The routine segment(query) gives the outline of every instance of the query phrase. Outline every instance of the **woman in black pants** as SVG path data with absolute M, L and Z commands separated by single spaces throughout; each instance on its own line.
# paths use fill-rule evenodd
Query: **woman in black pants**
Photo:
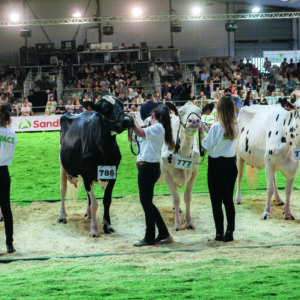
M 12 253 L 16 251 L 13 245 L 13 218 L 11 209 L 10 204 L 10 178 L 8 169 L 8 165 L 11 164 L 17 141 L 16 135 L 13 129 L 9 126 L 11 121 L 10 115 L 11 117 L 12 108 L 10 104 L 6 102 L 2 102 L 0 105 L 0 192 L 0 205 L 3 216 L 5 229 L 6 238 L 6 242 L 7 252 Z
M 203 147 L 207 150 L 208 156 L 208 184 L 216 230 L 216 235 L 215 240 L 220 241 L 229 242 L 234 240 L 233 235 L 235 228 L 235 209 L 233 199 L 234 188 L 237 175 L 236 158 L 236 144 L 237 128 L 234 107 L 234 103 L 230 95 L 226 95 L 220 99 L 217 105 L 217 117 L 219 121 L 212 126 L 205 138 L 204 137 L 204 126 L 201 127 L 201 139 Z M 227 221 L 227 229 L 224 236 L 224 219 L 222 207 L 224 203 Z
M 142 246 L 155 245 L 156 242 L 164 241 L 169 243 L 173 241 L 157 207 L 153 203 L 153 196 L 155 183 L 159 179 L 161 171 L 160 168 L 161 148 L 164 141 L 168 145 L 170 150 L 174 149 L 174 142 L 172 134 L 169 110 L 166 106 L 160 106 L 154 110 L 151 116 L 151 126 L 146 128 L 142 128 L 135 124 L 134 131 L 139 138 L 137 139 L 140 143 L 140 152 L 137 158 L 139 197 L 145 214 L 146 230 L 144 238 L 140 241 L 134 244 L 134 246 Z M 155 224 L 158 229 L 158 235 L 155 239 Z

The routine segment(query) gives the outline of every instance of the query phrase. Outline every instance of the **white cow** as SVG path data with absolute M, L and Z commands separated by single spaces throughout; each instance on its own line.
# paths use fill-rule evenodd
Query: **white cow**
M 178 110 L 178 116 L 171 115 L 171 123 L 173 135 L 176 143 L 176 138 L 178 134 L 177 140 L 181 142 L 176 145 L 180 146 L 177 154 L 173 151 L 169 151 L 168 147 L 164 144 L 162 148 L 161 171 L 172 197 L 176 215 L 175 220 L 175 229 L 178 230 L 181 228 L 181 222 L 179 213 L 180 199 L 177 189 L 178 187 L 182 188 L 186 187 L 184 195 L 184 199 L 186 207 L 186 211 L 185 220 L 187 229 L 194 229 L 194 225 L 192 223 L 190 211 L 191 195 L 193 187 L 197 177 L 200 157 L 197 141 L 195 136 L 201 124 L 201 116 L 200 118 L 201 110 L 195 105 L 188 102 Z M 192 169 L 190 170 L 175 168 L 175 159 L 182 157 L 183 159 L 180 164 L 183 164 L 185 158 L 193 158 Z M 188 162 L 184 164 L 189 164 Z
M 239 135 L 237 139 L 238 169 L 238 184 L 236 196 L 236 203 L 241 203 L 240 183 L 242 179 L 244 162 L 249 165 L 258 169 L 265 169 L 265 173 L 267 182 L 268 198 L 263 214 L 263 218 L 266 219 L 270 216 L 271 210 L 271 199 L 275 191 L 275 201 L 278 206 L 284 204 L 279 195 L 276 184 L 276 171 L 278 170 L 286 177 L 286 202 L 284 211 L 285 219 L 295 219 L 290 208 L 290 199 L 294 181 L 298 169 L 299 161 L 294 159 L 294 148 L 300 148 L 300 137 L 299 133 L 300 123 L 300 117 L 299 113 L 300 105 L 300 99 L 298 94 L 298 98 L 294 105 L 296 110 L 288 111 L 277 105 L 262 106 L 256 105 L 242 108 L 240 112 L 238 120 L 239 128 Z

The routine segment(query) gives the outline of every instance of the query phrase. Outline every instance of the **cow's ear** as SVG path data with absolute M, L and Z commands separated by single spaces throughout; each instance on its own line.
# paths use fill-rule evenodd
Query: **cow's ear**
M 290 101 L 291 103 L 295 103 L 296 101 L 296 95 L 295 94 L 291 94 L 290 97 Z
M 95 106 L 95 111 L 105 116 L 106 116 L 110 115 L 113 110 L 113 106 L 112 104 L 108 102 L 103 99 L 102 99 L 96 103 Z

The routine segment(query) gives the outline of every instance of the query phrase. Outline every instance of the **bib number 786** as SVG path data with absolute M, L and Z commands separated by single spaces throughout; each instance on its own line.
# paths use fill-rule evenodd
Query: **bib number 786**
M 177 156 L 175 159 L 175 168 L 188 170 L 192 170 L 193 164 L 193 158 L 188 158 Z
M 116 179 L 116 166 L 98 166 L 97 179 Z

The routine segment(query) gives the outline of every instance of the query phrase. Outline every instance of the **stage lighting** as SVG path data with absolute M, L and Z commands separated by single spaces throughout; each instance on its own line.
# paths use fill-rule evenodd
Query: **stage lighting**
M 253 13 L 258 13 L 260 10 L 260 8 L 258 7 L 254 7 L 252 10 Z
M 18 22 L 20 18 L 19 14 L 15 13 L 10 14 L 10 18 L 9 16 L 11 22 Z
M 196 7 L 192 9 L 192 15 L 195 15 L 196 16 L 201 14 L 202 10 L 200 7 Z
M 80 18 L 81 17 L 81 13 L 80 12 L 76 12 L 72 14 L 72 17 L 75 18 Z
M 133 16 L 136 18 L 140 17 L 142 14 L 142 10 L 139 8 L 134 8 L 132 12 Z

